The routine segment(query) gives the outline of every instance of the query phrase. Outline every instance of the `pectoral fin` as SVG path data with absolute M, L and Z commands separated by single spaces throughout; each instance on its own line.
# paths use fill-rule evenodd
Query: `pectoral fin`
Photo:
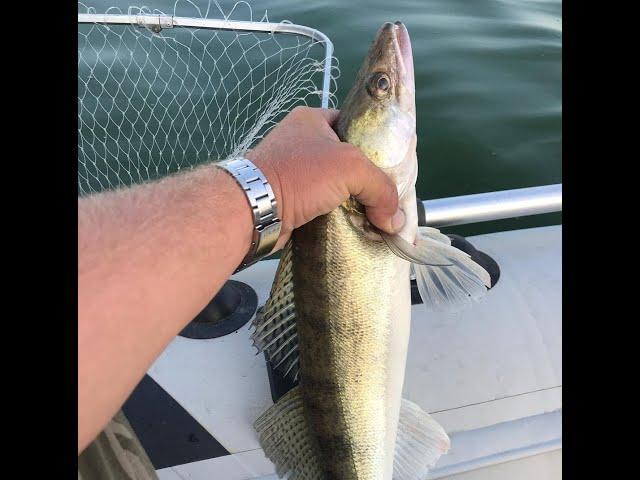
M 401 258 L 411 262 L 416 276 L 417 286 L 424 303 L 428 307 L 438 310 L 459 308 L 483 296 L 491 285 L 491 278 L 487 271 L 471 259 L 469 255 L 452 246 L 449 238 L 442 234 L 437 229 L 426 227 L 420 227 L 414 246 L 398 235 L 390 235 L 382 233 L 383 238 L 391 250 Z

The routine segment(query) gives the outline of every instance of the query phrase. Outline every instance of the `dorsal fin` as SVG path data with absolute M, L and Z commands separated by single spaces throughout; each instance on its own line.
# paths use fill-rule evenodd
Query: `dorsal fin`
M 298 379 L 298 351 L 297 330 L 295 320 L 296 316 L 293 286 L 292 251 L 292 239 L 285 246 L 278 267 L 269 297 L 265 305 L 259 309 L 253 322 L 255 329 L 250 336 L 259 352 L 265 352 L 266 357 L 271 363 L 272 367 L 283 375 L 294 381 Z
M 277 474 L 281 478 L 285 477 L 289 480 L 321 480 L 325 478 L 320 464 L 316 445 L 304 414 L 304 409 L 300 387 L 294 387 L 281 398 L 255 421 L 254 427 L 259 437 L 260 444 L 265 454 L 275 465 Z

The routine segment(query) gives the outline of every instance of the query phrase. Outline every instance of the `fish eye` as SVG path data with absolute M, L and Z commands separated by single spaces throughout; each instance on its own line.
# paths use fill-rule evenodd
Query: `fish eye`
M 378 89 L 383 91 L 387 91 L 390 85 L 388 78 L 385 76 L 380 76 L 377 81 L 377 87 Z
M 389 77 L 386 73 L 382 72 L 376 72 L 371 78 L 368 89 L 370 94 L 378 98 L 381 98 L 387 95 L 391 87 L 391 81 Z

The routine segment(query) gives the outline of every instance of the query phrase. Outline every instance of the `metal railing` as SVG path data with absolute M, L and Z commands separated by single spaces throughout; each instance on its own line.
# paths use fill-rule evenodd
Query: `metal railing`
M 499 191 L 423 201 L 427 226 L 439 227 L 458 225 L 555 212 L 562 211 L 562 184 L 554 184 L 545 186 Z
M 140 14 L 136 15 L 118 14 L 78 14 L 78 23 L 131 24 L 149 28 L 156 33 L 167 28 L 181 27 L 250 32 L 257 31 L 282 34 L 295 34 L 305 36 L 324 45 L 325 49 L 323 84 L 321 95 L 321 108 L 328 108 L 329 104 L 332 59 L 334 47 L 330 39 L 323 33 L 315 29 L 305 26 L 289 23 L 279 23 L 248 21 L 238 21 L 222 19 L 213 19 L 190 17 L 180 17 L 156 14 Z

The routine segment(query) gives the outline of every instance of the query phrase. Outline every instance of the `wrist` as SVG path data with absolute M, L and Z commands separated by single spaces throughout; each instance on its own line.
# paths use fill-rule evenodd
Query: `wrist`
M 222 170 L 232 178 L 243 191 L 246 202 L 251 208 L 253 228 L 251 246 L 236 271 L 246 268 L 272 252 L 275 248 L 279 238 L 282 224 L 279 215 L 277 201 L 270 183 L 261 169 L 249 159 L 241 157 L 236 157 L 217 163 L 216 167 Z
M 246 152 L 245 157 L 256 165 L 262 172 L 268 181 L 272 189 L 276 199 L 279 217 L 282 223 L 281 228 L 280 237 L 288 237 L 293 229 L 293 225 L 290 219 L 290 208 L 291 206 L 282 181 L 282 176 L 274 162 L 264 155 L 258 154 L 253 150 Z M 282 248 L 280 240 L 277 247 Z
M 233 177 L 222 170 L 223 169 L 213 167 L 214 174 L 218 179 L 219 185 L 217 185 L 218 193 L 224 197 L 223 204 L 231 208 L 225 209 L 237 220 L 232 225 L 237 225 L 239 231 L 229 232 L 230 236 L 227 240 L 233 242 L 239 233 L 242 232 L 242 256 L 238 262 L 244 257 L 251 247 L 253 223 L 253 213 L 250 205 L 243 190 Z M 229 231 L 228 227 L 221 230 L 224 231 Z M 216 224 L 216 228 L 220 228 L 220 224 Z

